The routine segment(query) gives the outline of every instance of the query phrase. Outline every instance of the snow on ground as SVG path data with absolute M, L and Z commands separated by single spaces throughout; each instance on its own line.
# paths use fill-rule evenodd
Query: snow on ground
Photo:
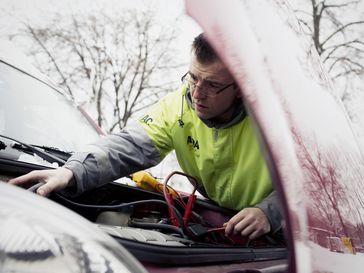
M 309 244 L 313 252 L 312 262 L 315 270 L 325 272 L 340 272 L 344 273 L 349 272 L 353 273 L 356 272 L 364 272 L 364 254 L 362 253 L 353 254 L 345 253 L 340 253 L 332 252 L 329 250 L 311 242 Z
M 350 253 L 339 253 L 333 252 L 314 243 L 311 240 L 307 245 L 301 242 L 296 242 L 295 244 L 297 260 L 296 262 L 298 270 L 298 272 L 309 272 L 332 273 L 353 273 L 357 272 L 359 273 L 364 272 L 364 253 L 348 254 Z

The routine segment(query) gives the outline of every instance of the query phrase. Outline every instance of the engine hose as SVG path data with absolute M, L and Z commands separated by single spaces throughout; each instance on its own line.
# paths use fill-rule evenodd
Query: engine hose
M 172 225 L 156 223 L 148 223 L 136 221 L 132 219 L 129 222 L 129 226 L 133 227 L 151 229 L 159 229 L 171 231 L 175 232 L 181 235 L 183 238 L 188 239 L 188 238 L 184 233 L 182 229 L 174 226 Z
M 60 199 L 74 206 L 86 208 L 101 209 L 116 210 L 127 207 L 130 207 L 141 204 L 146 204 L 153 203 L 162 204 L 168 206 L 168 205 L 165 201 L 159 200 L 154 199 L 142 200 L 131 202 L 114 205 L 95 205 L 83 204 L 69 200 L 69 199 L 58 193 L 55 193 L 55 197 L 56 196 Z M 177 209 L 177 208 L 173 207 L 173 211 L 174 210 L 178 220 L 182 227 L 183 223 L 183 220 L 181 215 Z

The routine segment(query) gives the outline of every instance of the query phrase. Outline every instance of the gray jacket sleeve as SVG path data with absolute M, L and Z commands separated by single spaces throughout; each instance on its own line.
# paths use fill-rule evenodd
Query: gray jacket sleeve
M 275 233 L 282 228 L 282 220 L 283 222 L 282 214 L 282 210 L 281 205 L 277 192 L 274 190 L 271 194 L 266 197 L 263 201 L 255 206 L 255 207 L 260 208 L 264 212 L 268 219 L 270 223 L 271 227 L 271 233 Z
M 132 173 L 139 170 L 145 169 L 158 164 L 161 160 L 160 154 L 155 146 L 142 127 L 137 123 L 133 121 L 120 132 L 116 134 L 109 135 L 103 138 L 98 142 L 87 146 L 82 150 L 71 156 L 64 166 L 72 171 L 74 176 L 74 181 L 70 182 L 71 186 L 63 192 L 68 195 L 76 195 L 88 190 Z

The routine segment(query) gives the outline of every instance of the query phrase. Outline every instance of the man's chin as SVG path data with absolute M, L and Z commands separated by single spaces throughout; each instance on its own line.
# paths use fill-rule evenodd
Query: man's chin
M 200 119 L 204 119 L 204 120 L 212 118 L 211 117 L 211 116 L 205 113 L 197 111 L 195 111 L 197 115 Z

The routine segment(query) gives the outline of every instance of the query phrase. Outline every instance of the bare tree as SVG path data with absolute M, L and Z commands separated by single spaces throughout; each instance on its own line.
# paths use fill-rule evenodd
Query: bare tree
M 293 126 L 291 129 L 293 136 L 298 148 L 298 153 L 301 159 L 302 164 L 301 166 L 308 182 L 304 191 L 310 195 L 310 200 L 314 203 L 310 204 L 309 210 L 313 213 L 317 215 L 322 222 L 330 228 L 328 230 L 335 229 L 338 234 L 343 232 L 343 235 L 348 236 L 347 226 L 350 225 L 349 221 L 341 214 L 344 208 L 349 209 L 350 206 L 347 202 L 347 191 L 341 184 L 340 175 L 336 169 L 335 163 L 325 157 L 321 154 L 317 144 L 312 142 L 313 147 L 309 148 L 303 141 L 301 136 Z M 334 219 L 339 219 L 339 222 L 338 222 Z
M 40 64 L 39 68 L 54 78 L 58 79 L 60 85 L 64 86 L 70 96 L 76 100 L 93 106 L 94 110 L 90 111 L 96 116 L 97 123 L 109 132 L 123 128 L 130 117 L 156 101 L 163 94 L 168 90 L 175 88 L 176 81 L 166 80 L 166 76 L 172 69 L 179 68 L 173 56 L 173 43 L 176 37 L 172 26 L 161 26 L 156 24 L 154 14 L 151 10 L 145 11 L 129 10 L 123 12 L 121 17 L 119 13 L 107 14 L 100 11 L 97 15 L 80 16 L 72 15 L 68 18 L 57 14 L 52 22 L 42 27 L 33 26 L 29 23 L 24 23 L 25 27 L 23 34 L 32 39 L 33 43 L 31 54 L 37 58 Z
M 356 78 L 363 77 L 364 73 L 364 21 L 358 9 L 360 2 L 359 0 L 348 1 L 342 0 L 303 0 L 308 5 L 305 8 L 296 10 L 296 14 L 305 27 L 312 39 L 313 44 L 322 60 L 333 81 L 342 83 L 343 89 L 340 93 L 343 101 L 348 98 L 350 90 L 350 84 Z

